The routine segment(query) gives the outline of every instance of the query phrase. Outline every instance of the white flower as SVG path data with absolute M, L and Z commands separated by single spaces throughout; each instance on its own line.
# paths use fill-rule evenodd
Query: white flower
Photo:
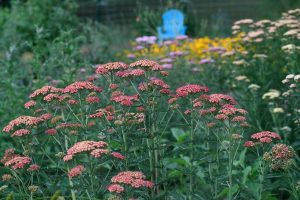
M 295 75 L 294 74 L 290 74 L 286 76 L 286 79 L 293 79 Z
M 284 112 L 283 108 L 277 107 L 273 109 L 272 112 L 275 113 L 284 113 Z
M 299 29 L 292 29 L 290 30 L 285 33 L 284 32 L 284 36 L 288 36 L 295 35 L 299 32 Z
M 255 91 L 261 88 L 260 87 L 260 86 L 256 84 L 250 84 L 248 87 L 248 89 Z
M 282 96 L 286 97 L 290 95 L 292 92 L 292 90 L 289 90 L 287 91 L 283 93 L 282 92 Z
M 243 80 L 247 82 L 249 81 L 248 77 L 243 75 L 241 75 L 234 78 L 238 81 L 243 81 Z
M 294 76 L 294 81 L 299 82 L 300 78 L 300 75 L 299 74 Z
M 288 87 L 293 88 L 297 87 L 296 86 L 296 84 L 292 84 Z
M 289 82 L 289 80 L 287 79 L 285 79 L 281 81 L 283 82 L 281 83 L 285 84 Z
M 274 89 L 270 89 L 269 92 L 265 93 L 262 97 L 264 99 L 274 99 L 280 96 L 280 92 L 279 91 Z

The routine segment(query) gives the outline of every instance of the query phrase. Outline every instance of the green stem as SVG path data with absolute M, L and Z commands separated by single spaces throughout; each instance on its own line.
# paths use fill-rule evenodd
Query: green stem
M 71 177 L 68 178 L 70 189 L 71 187 L 71 192 L 72 200 L 76 200 L 76 196 L 74 190 L 73 189 L 74 185 L 71 179 Z M 65 147 L 67 151 L 68 148 L 68 144 L 67 137 L 65 134 L 64 138 L 65 136 Z M 67 170 L 69 173 L 70 170 L 69 166 L 67 166 Z
M 193 170 L 194 151 L 194 135 L 193 118 L 191 118 L 191 122 L 190 125 L 191 123 L 190 138 L 190 155 L 191 169 L 189 177 L 189 200 L 192 200 L 193 189 L 194 185 L 194 176 L 192 172 Z

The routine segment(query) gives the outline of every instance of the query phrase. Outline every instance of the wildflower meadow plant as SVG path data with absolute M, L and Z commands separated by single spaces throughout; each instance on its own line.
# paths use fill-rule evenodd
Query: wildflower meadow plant
M 14 141 L 14 146 L 6 150 L 1 161 L 3 166 L 2 177 L 4 195 L 14 195 L 20 198 L 43 198 L 60 195 L 70 199 L 129 199 L 133 198 L 144 199 L 182 198 L 189 199 L 233 199 L 251 196 L 245 189 L 252 183 L 247 181 L 246 164 L 245 159 L 247 148 L 261 144 L 269 144 L 274 140 L 280 140 L 282 136 L 268 131 L 250 136 L 254 140 L 244 143 L 245 132 L 249 126 L 247 122 L 247 111 L 239 106 L 236 100 L 230 95 L 211 92 L 207 86 L 196 84 L 188 84 L 175 88 L 166 82 L 168 74 L 158 62 L 150 60 L 139 60 L 129 64 L 117 62 L 95 65 L 95 73 L 86 80 L 73 82 L 63 88 L 45 86 L 32 92 L 24 106 L 27 110 L 26 114 L 20 116 L 10 121 L 3 129 L 3 134 L 9 134 Z M 294 153 L 290 147 L 274 146 L 271 150 L 265 152 L 268 158 L 275 157 L 279 160 L 266 159 L 275 169 L 286 169 L 287 167 L 279 165 L 287 160 L 292 163 Z M 259 195 L 251 195 L 262 196 L 263 190 L 258 190 Z M 240 181 L 240 176 L 244 176 L 244 182 Z

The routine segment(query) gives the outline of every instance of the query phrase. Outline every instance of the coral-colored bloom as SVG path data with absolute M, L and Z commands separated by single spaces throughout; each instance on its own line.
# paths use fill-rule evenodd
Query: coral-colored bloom
M 10 136 L 15 137 L 15 136 L 19 137 L 30 134 L 31 133 L 30 130 L 26 129 L 20 129 L 16 131 Z
M 143 76 L 145 73 L 145 71 L 141 69 L 134 69 L 132 70 L 119 71 L 116 73 L 116 77 L 117 76 L 124 78 L 136 76 L 136 77 L 141 76 Z
M 251 138 L 254 139 L 258 140 L 263 143 L 268 143 L 272 142 L 272 139 L 281 139 L 280 135 L 276 134 L 278 133 L 267 131 L 261 131 L 263 132 L 259 132 L 251 135 Z
M 111 182 L 113 183 L 124 184 L 130 185 L 135 188 L 144 187 L 149 187 L 149 188 L 153 187 L 153 183 L 149 181 L 145 180 L 144 181 L 145 177 L 143 173 L 139 171 L 126 171 L 118 173 L 116 176 L 115 176 L 111 178 Z
M 36 105 L 36 102 L 32 100 L 29 101 L 24 104 L 25 109 L 26 107 L 28 110 L 31 106 L 32 107 Z
M 255 145 L 253 141 L 246 141 L 244 144 L 245 147 L 253 147 Z
M 262 143 L 271 143 L 272 141 L 272 139 L 268 137 L 263 137 L 258 140 Z
M 107 146 L 107 143 L 106 143 L 102 141 L 97 142 L 95 141 L 80 141 L 82 142 L 78 142 L 72 146 L 72 147 L 68 149 L 67 154 L 64 158 L 64 162 L 65 161 L 72 159 L 74 155 L 84 152 L 89 152 L 94 150 L 97 149 Z M 94 152 L 95 154 L 100 152 Z
M 55 99 L 60 100 L 61 98 L 62 97 L 58 94 L 54 93 L 50 93 L 48 94 L 45 96 L 44 96 L 43 100 L 47 102 L 50 102 L 54 100 Z
M 79 101 L 71 99 L 67 101 L 69 102 L 68 103 L 71 105 L 75 105 L 79 103 Z
M 92 151 L 91 150 L 90 155 L 91 155 L 96 158 L 98 158 L 102 156 L 103 154 L 107 154 L 109 151 L 106 149 L 96 149 Z
M 194 84 L 190 84 L 183 86 L 176 89 L 176 95 L 179 97 L 184 97 L 189 95 L 190 94 L 196 94 L 202 92 L 207 92 L 209 91 L 208 87 Z
M 101 92 L 102 90 L 102 89 L 96 86 L 91 82 L 87 81 L 77 81 L 79 82 L 75 82 L 69 85 L 63 89 L 63 92 L 66 93 L 72 93 L 70 94 L 76 93 L 80 90 L 84 90 L 85 89 L 90 91 Z
M 134 62 L 129 65 L 131 67 L 143 67 L 145 69 L 149 69 L 153 71 L 162 70 L 163 68 L 163 67 L 159 65 L 156 61 L 150 60 L 141 60 Z
M 48 93 L 58 93 L 62 92 L 62 89 L 61 88 L 57 88 L 52 86 L 45 86 L 41 88 L 34 91 L 29 97 L 32 98 L 36 97 L 40 95 L 44 95 Z
M 40 116 L 40 117 L 42 120 L 46 121 L 52 118 L 52 114 L 48 113 L 46 113 Z
M 228 116 L 224 114 L 219 114 L 214 117 L 219 120 L 224 120 L 228 119 Z
M 85 167 L 82 165 L 77 165 L 77 166 L 71 169 L 68 174 L 69 177 L 72 178 L 76 176 L 78 176 L 82 174 L 85 170 Z
M 95 96 L 89 96 L 86 98 L 86 102 L 91 103 L 89 104 L 98 103 L 100 102 L 100 98 Z
M 233 117 L 231 121 L 234 122 L 242 122 L 246 121 L 246 117 L 242 116 L 237 116 Z
M 124 187 L 118 184 L 109 184 L 111 185 L 107 186 L 107 190 L 110 192 L 121 193 L 124 191 Z
M 124 63 L 120 62 L 111 62 L 113 63 L 108 63 L 101 65 L 97 65 L 96 73 L 99 74 L 108 74 L 106 73 L 111 72 L 121 70 L 128 69 L 128 65 Z
M 15 154 L 15 150 L 13 148 L 9 148 L 7 149 L 6 149 L 2 158 L 0 161 L 0 162 L 4 164 L 8 161 L 16 157 L 21 156 L 17 154 Z
M 4 165 L 6 166 L 10 166 L 11 168 L 15 170 L 16 169 L 20 169 L 24 168 L 25 165 L 30 163 L 31 162 L 31 158 L 24 156 L 17 156 L 13 158 L 6 162 L 5 163 Z
M 201 109 L 199 110 L 199 114 L 202 116 L 206 115 L 211 114 L 217 111 L 218 110 L 214 107 L 210 107 L 212 108 L 205 109 Z
M 110 84 L 109 87 L 111 89 L 117 89 L 119 86 L 116 84 Z
M 28 167 L 27 171 L 38 171 L 40 168 L 40 166 L 36 164 L 31 164 L 29 168 Z
M 126 157 L 121 154 L 117 152 L 112 152 L 111 154 L 112 156 L 121 160 L 124 160 L 125 158 Z
M 150 80 L 150 85 L 153 85 L 158 86 L 164 89 L 168 89 L 171 87 L 162 80 L 157 78 L 152 78 L 154 79 Z
M 223 102 L 224 101 L 228 103 L 233 104 L 233 105 L 237 103 L 236 102 L 233 97 L 229 96 L 230 95 L 220 94 L 213 94 L 209 95 L 209 102 L 212 103 L 222 104 Z
M 121 104 L 122 105 L 128 106 L 132 106 L 134 103 L 134 102 L 138 101 L 138 95 L 130 96 L 122 95 L 118 95 L 120 96 L 115 96 L 111 98 L 111 101 L 114 101 Z
M 3 129 L 4 132 L 8 132 L 12 131 L 15 127 L 16 126 L 22 125 L 23 124 L 27 126 L 32 126 L 36 125 L 41 122 L 44 121 L 40 118 L 29 116 L 21 116 L 9 122 L 9 124 L 3 128 Z

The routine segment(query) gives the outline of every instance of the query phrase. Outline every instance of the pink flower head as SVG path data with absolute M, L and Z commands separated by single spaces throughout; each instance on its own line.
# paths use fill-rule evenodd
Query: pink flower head
M 207 92 L 209 91 L 208 87 L 194 84 L 190 84 L 183 86 L 176 89 L 176 95 L 179 97 L 184 97 L 189 95 L 190 94 L 194 94 L 202 92 Z
M 86 102 L 91 103 L 89 104 L 99 103 L 100 102 L 100 98 L 95 96 L 89 96 L 86 98 Z
M 231 121 L 234 122 L 242 122 L 246 121 L 246 117 L 242 116 L 237 116 L 233 117 Z
M 164 89 L 167 89 L 171 87 L 162 80 L 157 78 L 152 78 L 154 79 L 150 80 L 150 84 L 153 85 L 158 86 Z
M 143 173 L 139 171 L 126 171 L 118 173 L 116 176 L 115 176 L 111 178 L 111 181 L 112 183 L 125 184 L 132 186 L 134 188 L 145 187 L 149 187 L 149 188 L 153 187 L 153 183 L 149 181 L 145 180 L 144 181 L 145 177 Z
M 47 102 L 50 102 L 54 100 L 54 99 L 59 100 L 61 99 L 61 96 L 58 94 L 54 93 L 50 93 L 48 94 L 45 96 L 44 96 L 43 100 Z
M 15 136 L 19 137 L 30 134 L 32 132 L 30 130 L 26 129 L 20 129 L 16 131 L 10 136 L 15 137 Z
M 30 95 L 29 97 L 32 98 L 39 96 L 39 95 L 43 95 L 43 96 L 49 93 L 61 93 L 62 91 L 62 89 L 50 86 L 45 86 L 41 88 L 36 90 L 31 94 Z
M 111 154 L 112 156 L 121 160 L 124 160 L 125 158 L 126 157 L 121 154 L 117 152 L 112 152 Z
M 132 69 L 134 70 L 130 70 L 120 71 L 116 72 L 116 76 L 124 78 L 130 77 L 134 77 L 135 75 L 135 77 L 142 76 L 145 74 L 145 71 L 141 69 Z
M 141 67 L 147 70 L 157 71 L 162 70 L 162 66 L 159 65 L 156 61 L 150 60 L 141 60 L 134 62 L 129 65 L 129 66 L 133 68 L 137 67 Z
M 111 62 L 113 63 L 108 63 L 101 65 L 97 65 L 96 68 L 97 66 L 96 73 L 99 74 L 106 74 L 110 72 L 117 71 L 121 70 L 128 69 L 128 65 L 124 63 L 120 62 Z
M 111 89 L 117 89 L 118 87 L 118 85 L 116 84 L 110 84 L 109 87 Z
M 22 125 L 29 126 L 33 126 L 37 125 L 44 120 L 41 119 L 41 118 L 29 116 L 21 116 L 9 122 L 9 124 L 3 128 L 4 133 L 5 132 L 9 132 L 13 130 L 16 126 Z
M 20 169 L 24 168 L 25 165 L 30 163 L 31 162 L 31 158 L 24 156 L 17 156 L 11 159 L 4 163 L 6 164 L 3 165 L 8 166 L 12 167 L 11 168 L 15 170 L 16 169 Z
M 69 171 L 68 176 L 71 178 L 81 175 L 85 170 L 85 167 L 82 165 L 77 165 L 77 166 L 73 168 Z
M 281 139 L 280 135 L 276 134 L 278 133 L 267 131 L 261 131 L 263 132 L 259 132 L 251 135 L 251 138 L 254 139 L 258 140 L 263 143 L 268 143 L 272 142 L 272 139 Z
M 209 95 L 209 102 L 212 103 L 220 104 L 224 104 L 224 100 L 227 103 L 234 104 L 232 105 L 236 104 L 236 102 L 233 97 L 229 96 L 230 95 L 220 94 L 213 94 Z
M 115 96 L 111 98 L 111 102 L 112 101 L 122 104 L 121 105 L 127 106 L 131 106 L 135 103 L 134 102 L 138 101 L 138 95 L 130 96 L 122 95 L 118 95 L 120 96 Z
M 31 164 L 29 168 L 28 167 L 27 171 L 38 171 L 40 168 L 40 166 L 36 164 Z
M 102 156 L 103 154 L 107 154 L 109 151 L 106 149 L 94 149 L 96 150 L 92 150 L 90 153 L 90 155 L 91 155 L 96 158 L 98 158 Z
M 106 143 L 102 141 L 97 142 L 95 141 L 80 141 L 82 142 L 78 142 L 72 146 L 72 147 L 68 149 L 67 154 L 64 158 L 64 161 L 72 159 L 74 155 L 84 152 L 89 152 L 94 150 L 97 149 L 107 146 L 107 143 Z M 94 151 L 93 156 L 97 155 L 96 154 Z
M 244 144 L 245 147 L 253 147 L 255 145 L 253 141 L 246 141 Z
M 72 93 L 70 94 L 76 93 L 81 90 L 87 90 L 91 91 L 100 92 L 102 91 L 102 89 L 96 86 L 91 82 L 87 81 L 77 81 L 79 82 L 75 82 L 69 85 L 63 89 L 63 92 L 66 93 Z
M 111 185 L 107 186 L 107 190 L 110 192 L 121 193 L 124 191 L 124 187 L 118 184 L 109 184 Z
M 52 118 L 52 114 L 48 113 L 44 113 L 46 114 L 43 114 L 39 117 L 43 120 L 46 121 Z
M 36 104 L 36 102 L 32 100 L 29 101 L 24 104 L 24 106 L 27 110 L 28 109 L 31 107 L 35 106 Z

